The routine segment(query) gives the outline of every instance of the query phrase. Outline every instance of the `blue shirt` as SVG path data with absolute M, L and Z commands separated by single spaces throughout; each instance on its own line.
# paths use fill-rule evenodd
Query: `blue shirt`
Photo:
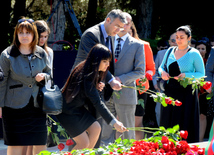
M 174 62 L 177 61 L 181 73 L 185 73 L 185 77 L 192 78 L 193 76 L 196 78 L 200 78 L 204 76 L 205 76 L 205 69 L 203 60 L 198 50 L 194 48 L 192 48 L 183 56 L 177 60 L 176 61 L 175 55 L 174 53 L 177 47 L 171 47 L 173 48 L 172 51 L 169 56 L 167 62 L 166 67 L 167 65 L 167 69 L 169 69 L 169 65 Z M 163 70 L 164 72 L 164 66 L 166 59 L 167 56 L 170 48 L 166 51 L 166 53 L 164 57 L 160 67 L 158 69 L 160 76 Z
M 106 31 L 104 26 L 104 22 L 99 26 L 101 26 L 101 30 L 105 41 L 106 43 L 106 37 L 107 39 L 108 35 Z M 111 45 L 109 42 L 109 47 L 108 47 L 111 52 L 112 52 L 111 49 Z M 110 42 L 110 40 L 108 41 Z

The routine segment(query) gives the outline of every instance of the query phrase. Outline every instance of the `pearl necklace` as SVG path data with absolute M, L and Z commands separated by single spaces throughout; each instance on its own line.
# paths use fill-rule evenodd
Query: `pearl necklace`
M 188 49 L 189 47 L 188 45 L 187 48 L 183 49 L 180 49 L 178 48 L 179 51 L 184 51 Z

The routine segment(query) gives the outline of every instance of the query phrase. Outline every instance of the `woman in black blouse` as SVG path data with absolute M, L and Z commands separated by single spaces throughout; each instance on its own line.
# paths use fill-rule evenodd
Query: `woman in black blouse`
M 57 118 L 61 124 L 66 130 L 76 143 L 76 146 L 72 149 L 94 148 L 95 145 L 99 137 L 101 130 L 100 124 L 96 121 L 97 115 L 101 115 L 107 123 L 115 127 L 119 132 L 123 132 L 127 131 L 123 124 L 116 119 L 110 112 L 100 97 L 99 93 L 105 85 L 102 81 L 104 80 L 108 69 L 111 58 L 111 53 L 108 48 L 100 44 L 96 44 L 91 50 L 88 55 L 87 59 L 76 66 L 70 75 L 62 91 L 66 101 L 63 106 L 63 111 Z

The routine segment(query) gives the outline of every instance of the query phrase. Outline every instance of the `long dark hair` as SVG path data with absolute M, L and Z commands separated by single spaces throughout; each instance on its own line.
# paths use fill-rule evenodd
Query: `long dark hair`
M 93 81 L 94 85 L 95 85 L 101 81 L 102 81 L 104 77 L 106 72 L 99 71 L 99 67 L 101 60 L 109 60 L 109 62 L 112 58 L 112 56 L 110 50 L 105 46 L 101 44 L 96 44 L 91 50 L 88 55 L 88 56 L 85 62 L 84 69 L 84 74 L 85 76 L 89 76 L 93 77 Z
M 38 39 L 38 43 L 39 45 L 39 41 L 41 33 L 46 32 L 47 32 L 49 36 L 50 32 L 50 29 L 47 24 L 44 20 L 38 20 L 34 22 L 36 23 L 35 24 L 37 28 L 39 38 Z M 45 42 L 46 43 L 42 46 L 43 50 L 44 48 L 46 52 L 49 56 L 49 53 L 47 49 L 48 45 L 47 47 L 47 42 Z
M 208 59 L 211 49 L 211 47 L 210 47 L 208 42 L 204 40 L 198 40 L 200 41 L 196 42 L 196 44 L 195 48 L 197 48 L 197 46 L 202 44 L 206 46 L 206 50 L 205 59 Z
M 88 55 L 85 61 L 83 61 L 74 68 L 74 69 L 69 76 L 62 90 L 62 92 L 65 98 L 66 102 L 66 103 L 70 103 L 73 99 L 79 92 L 81 85 L 84 79 L 85 78 L 89 77 L 92 81 L 95 86 L 101 81 L 105 78 L 106 72 L 107 74 L 108 68 L 105 72 L 99 71 L 99 67 L 101 60 L 109 60 L 109 62 L 112 58 L 112 55 L 109 49 L 105 46 L 101 44 L 96 44 L 91 50 Z

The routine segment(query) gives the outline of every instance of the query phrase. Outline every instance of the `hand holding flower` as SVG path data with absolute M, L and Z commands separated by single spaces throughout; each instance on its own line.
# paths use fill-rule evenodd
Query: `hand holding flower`
M 124 126 L 122 122 L 116 121 L 116 123 L 114 125 L 115 129 L 119 132 L 123 133 L 124 132 L 129 130 L 125 127 Z
M 185 73 L 182 73 L 177 76 L 173 78 L 177 80 L 180 79 L 181 80 L 185 78 Z
M 168 73 L 164 71 L 161 73 L 161 76 L 164 81 L 165 80 L 169 80 L 170 77 Z

